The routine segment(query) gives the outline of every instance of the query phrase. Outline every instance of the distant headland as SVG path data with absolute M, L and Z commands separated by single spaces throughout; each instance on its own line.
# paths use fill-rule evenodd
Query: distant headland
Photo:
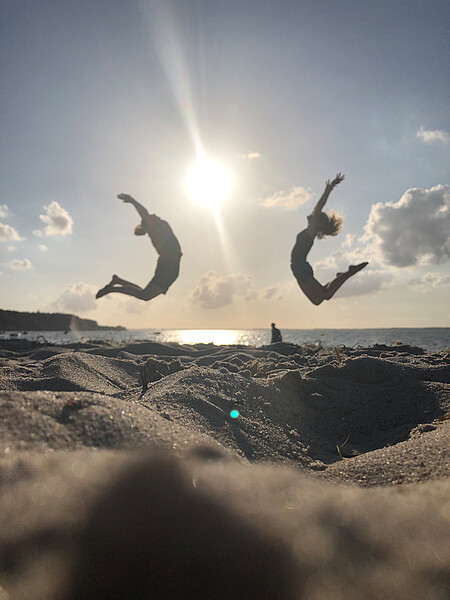
M 87 319 L 83 319 L 75 315 L 59 313 L 32 313 L 3 310 L 0 309 L 0 331 L 75 331 L 79 330 L 83 331 L 100 330 L 126 330 L 126 328 L 121 326 L 101 326 L 95 320 Z

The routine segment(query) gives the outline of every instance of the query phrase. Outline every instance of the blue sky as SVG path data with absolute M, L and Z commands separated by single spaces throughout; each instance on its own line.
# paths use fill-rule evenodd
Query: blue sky
M 448 73 L 450 8 L 447 2 L 265 1 L 119 1 L 1 1 L 0 230 L 0 308 L 71 312 L 106 323 L 137 327 L 264 327 L 274 320 L 282 327 L 449 326 L 450 122 Z M 338 236 L 316 242 L 310 256 L 317 278 L 324 283 L 352 262 L 368 259 L 369 267 L 349 281 L 333 299 L 316 308 L 303 296 L 290 272 L 289 256 L 297 234 L 323 189 L 324 182 L 341 170 L 347 178 L 331 195 L 328 206 L 344 215 L 344 229 Z M 94 301 L 95 291 L 107 283 L 113 273 L 145 286 L 154 272 L 157 256 L 148 239 L 132 237 L 137 215 L 115 197 L 125 191 L 170 223 L 183 248 L 180 277 L 165 295 L 147 303 L 117 294 Z M 184 180 L 199 147 L 209 156 L 221 161 L 233 175 L 233 190 L 216 215 L 187 195 Z

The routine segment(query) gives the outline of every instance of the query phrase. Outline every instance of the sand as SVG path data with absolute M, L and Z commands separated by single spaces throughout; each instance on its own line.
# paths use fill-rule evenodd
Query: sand
M 434 353 L 406 346 L 337 349 L 279 343 L 263 347 L 162 344 L 144 341 L 123 345 L 88 343 L 54 346 L 16 340 L 0 344 L 0 600 L 134 599 L 304 599 L 308 600 L 412 598 L 440 600 L 450 595 L 450 419 L 450 350 Z

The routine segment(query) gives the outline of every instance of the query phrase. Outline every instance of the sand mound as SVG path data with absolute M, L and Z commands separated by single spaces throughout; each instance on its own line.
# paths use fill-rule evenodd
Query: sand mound
M 3 389 L 31 390 L 72 391 L 89 391 L 108 394 L 113 394 L 120 390 L 130 387 L 138 382 L 139 372 L 138 366 L 133 362 L 118 359 L 95 356 L 80 352 L 58 354 L 50 358 L 13 368 L 3 367 L 0 376 Z
M 8 392 L 0 392 L 0 451 L 8 453 L 14 450 L 44 450 L 49 449 L 60 450 L 86 447 L 119 449 L 154 448 L 181 450 L 202 443 L 208 443 L 226 455 L 226 451 L 208 437 L 191 431 L 180 425 L 171 422 L 157 411 L 135 403 L 97 394 L 82 392 L 75 393 L 63 392 Z
M 408 440 L 403 442 L 355 457 L 350 460 L 339 461 L 328 467 L 325 476 L 336 481 L 351 482 L 364 486 L 371 486 L 422 482 L 433 479 L 442 479 L 450 476 L 450 421 L 440 422 L 438 418 L 435 422 L 419 426 L 411 431 Z M 343 454 L 346 448 L 342 448 Z

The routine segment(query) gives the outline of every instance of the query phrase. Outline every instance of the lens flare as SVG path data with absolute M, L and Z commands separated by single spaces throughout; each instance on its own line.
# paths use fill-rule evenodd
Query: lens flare
M 230 411 L 230 417 L 234 419 L 238 418 L 240 415 L 239 411 L 236 409 L 234 409 Z

